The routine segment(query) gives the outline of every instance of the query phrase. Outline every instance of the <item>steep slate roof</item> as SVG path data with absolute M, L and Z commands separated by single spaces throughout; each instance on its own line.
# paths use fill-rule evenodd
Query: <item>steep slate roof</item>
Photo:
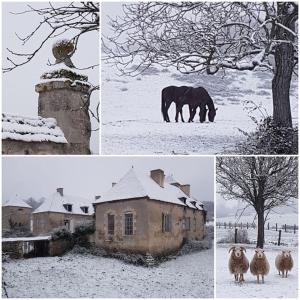
M 75 196 L 65 195 L 61 196 L 61 194 L 57 192 L 55 192 L 46 198 L 45 201 L 32 213 L 51 212 L 55 212 L 68 214 L 91 215 L 93 215 L 94 211 L 93 206 L 91 201 L 87 199 Z M 65 204 L 72 204 L 72 212 L 67 211 L 63 205 Z M 84 213 L 81 208 L 85 206 L 89 207 L 88 208 L 88 213 Z
M 164 184 L 163 188 L 158 185 L 149 175 L 141 174 L 132 168 L 121 178 L 121 180 L 117 183 L 105 194 L 95 203 L 100 203 L 121 200 L 136 198 L 148 197 L 151 199 L 175 204 L 200 209 L 198 210 L 203 210 L 202 206 L 196 207 L 190 203 L 197 200 L 189 197 L 178 188 L 166 182 Z M 182 201 L 178 198 L 186 198 L 186 204 Z
M 17 195 L 13 197 L 8 201 L 2 204 L 3 207 L 10 207 L 8 206 L 19 207 L 28 208 L 32 209 L 33 208 L 29 205 Z
M 61 129 L 57 125 L 55 118 L 30 117 L 26 117 L 4 113 L 2 115 L 2 139 L 17 140 L 27 142 L 48 142 L 63 143 L 67 143 L 67 142 Z

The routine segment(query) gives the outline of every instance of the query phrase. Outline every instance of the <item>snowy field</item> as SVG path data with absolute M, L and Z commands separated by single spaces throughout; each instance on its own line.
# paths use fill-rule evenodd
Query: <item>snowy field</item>
M 295 224 L 297 225 L 298 223 L 298 214 L 296 213 L 286 213 L 282 214 L 278 213 L 270 213 L 265 224 L 270 223 L 270 226 L 275 226 L 276 222 L 280 227 L 286 224 L 291 226 Z M 243 215 L 238 219 L 234 216 L 219 217 L 217 218 L 217 222 L 225 223 L 223 222 L 230 223 L 228 222 L 234 223 L 236 222 L 240 224 L 241 223 L 245 224 L 247 223 L 252 224 L 254 220 L 255 224 L 257 222 L 257 218 L 255 218 L 255 220 L 253 215 Z
M 272 116 L 271 73 L 245 71 L 239 72 L 226 71 L 226 77 L 222 73 L 215 75 L 196 74 L 184 75 L 177 73 L 173 73 L 166 69 L 160 69 L 152 68 L 142 75 L 135 77 L 118 77 L 113 67 L 102 63 L 102 134 L 101 146 L 103 154 L 207 154 L 234 153 L 234 148 L 237 142 L 241 142 L 245 138 L 238 128 L 248 132 L 253 131 L 256 127 L 255 123 L 251 120 L 245 107 L 245 101 L 254 101 L 257 105 L 262 104 L 268 114 Z M 199 123 L 198 112 L 193 123 L 174 123 L 175 113 L 175 104 L 171 105 L 169 112 L 171 123 L 164 123 L 161 112 L 161 90 L 168 85 L 177 85 L 202 86 L 206 88 L 214 100 L 215 105 L 218 109 L 216 118 L 214 123 Z M 297 80 L 292 83 L 291 94 L 293 121 L 297 125 Z M 184 106 L 184 117 L 187 122 L 189 116 L 188 107 Z M 261 114 L 257 112 L 256 117 L 261 118 Z
M 80 297 L 91 298 L 119 298 L 153 297 L 158 298 L 212 298 L 214 293 L 213 264 L 213 249 L 203 251 L 179 257 L 174 260 L 163 263 L 157 267 L 147 268 L 126 264 L 119 260 L 87 255 L 68 255 L 61 257 L 46 257 L 12 261 L 3 265 L 7 269 L 4 278 L 8 285 L 7 289 L 9 297 L 18 298 L 67 298 L 76 298 Z
M 278 252 L 284 248 L 276 246 L 266 246 L 264 250 L 270 265 L 270 272 L 265 278 L 265 284 L 256 284 L 256 277 L 251 274 L 250 270 L 244 275 L 245 282 L 241 284 L 234 282 L 234 276 L 229 273 L 228 268 L 228 261 L 229 257 L 228 250 L 231 245 L 221 245 L 217 244 L 216 257 L 217 274 L 216 283 L 216 294 L 218 298 L 297 298 L 298 292 L 298 256 L 296 247 L 290 248 L 294 261 L 294 267 L 288 277 L 289 278 L 281 278 L 278 273 L 275 267 L 275 258 Z M 249 261 L 250 262 L 254 254 L 254 245 L 250 249 L 248 245 L 244 245 L 247 250 L 246 255 Z

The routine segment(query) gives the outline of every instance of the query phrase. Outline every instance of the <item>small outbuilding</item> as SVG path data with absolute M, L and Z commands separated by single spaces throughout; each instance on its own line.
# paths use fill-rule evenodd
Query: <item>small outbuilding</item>
M 2 154 L 17 154 L 21 155 L 36 154 L 62 154 L 66 153 L 67 141 L 62 131 L 54 118 L 31 117 L 27 117 L 3 113 L 2 116 Z
M 48 196 L 41 205 L 32 213 L 33 223 L 33 235 L 45 235 L 50 234 L 53 230 L 63 228 L 73 232 L 76 226 L 89 223 L 93 221 L 94 215 L 94 209 L 91 200 L 75 196 L 67 195 L 64 194 L 64 188 L 57 188 L 56 192 Z
M 31 219 L 32 207 L 24 201 L 17 195 L 6 202 L 2 204 L 2 233 L 21 230 L 26 231 L 30 231 L 30 225 Z

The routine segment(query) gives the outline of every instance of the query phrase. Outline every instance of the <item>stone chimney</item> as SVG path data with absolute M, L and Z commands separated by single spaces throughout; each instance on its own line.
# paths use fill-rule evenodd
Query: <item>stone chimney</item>
M 116 182 L 112 182 L 112 186 L 113 188 L 116 184 Z
M 184 194 L 185 193 L 189 198 L 190 196 L 190 184 L 186 184 L 184 185 L 180 185 L 180 188 Z
M 164 182 L 165 176 L 164 171 L 160 169 L 155 169 L 157 170 L 151 170 L 150 173 L 151 178 L 158 184 L 163 188 L 164 186 Z
M 95 198 L 95 200 L 98 200 L 102 197 L 100 195 L 96 195 Z
M 57 193 L 58 193 L 63 197 L 64 196 L 63 192 L 63 188 L 58 188 L 56 189 Z
M 44 81 L 35 86 L 35 91 L 39 93 L 38 104 L 38 115 L 45 118 L 55 118 L 65 137 L 68 142 L 66 154 L 90 154 L 90 148 L 91 124 L 89 114 L 89 93 L 90 85 L 87 76 L 80 74 L 66 66 L 66 61 L 68 61 L 68 52 L 72 46 L 71 42 L 67 41 L 62 41 L 53 45 L 52 52 L 58 64 L 54 66 L 54 70 L 46 71 L 40 78 Z M 60 53 L 62 57 L 57 59 L 57 53 Z

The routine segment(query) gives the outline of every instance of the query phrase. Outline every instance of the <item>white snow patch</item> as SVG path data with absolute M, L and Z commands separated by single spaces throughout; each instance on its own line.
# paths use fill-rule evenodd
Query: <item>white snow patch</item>
M 195 199 L 189 197 L 178 188 L 170 184 L 165 182 L 164 187 L 162 187 L 155 182 L 150 176 L 151 175 L 146 175 L 136 171 L 135 169 L 131 168 L 121 179 L 117 184 L 113 186 L 110 190 L 99 199 L 98 203 L 106 202 L 125 199 L 148 197 L 154 200 L 158 200 L 184 206 L 195 207 L 191 202 L 196 201 Z M 178 200 L 182 197 L 186 198 L 187 205 L 182 200 Z M 200 203 L 196 208 L 203 210 L 202 206 L 201 208 L 202 203 Z
M 8 238 L 2 238 L 2 242 L 8 242 L 23 241 L 27 241 L 44 240 L 50 240 L 51 238 L 51 236 L 39 236 L 35 237 L 24 237 Z
M 48 196 L 44 201 L 33 213 L 50 212 L 58 212 L 66 214 L 71 213 L 69 214 L 89 215 L 93 215 L 94 211 L 93 207 L 92 202 L 91 200 L 75 196 L 65 195 L 61 196 L 61 194 L 57 192 L 56 192 L 51 195 Z M 71 204 L 72 206 L 72 212 L 69 212 L 65 209 L 64 204 Z M 84 213 L 81 207 L 85 207 L 84 206 L 88 207 L 88 213 Z
M 2 204 L 2 206 L 8 207 L 9 206 L 17 207 L 32 208 L 31 206 L 27 204 L 24 200 L 21 199 L 19 195 L 16 195 L 12 197 L 7 201 Z
M 61 257 L 45 257 L 17 260 L 2 264 L 5 269 L 4 278 L 7 285 L 8 296 L 15 298 L 77 298 L 81 297 L 90 298 L 201 298 L 213 298 L 214 292 L 213 265 L 213 250 L 210 249 L 188 255 L 182 256 L 152 268 L 148 268 L 126 264 L 119 260 L 88 255 L 69 255 Z
M 28 142 L 44 142 L 67 143 L 67 142 L 61 129 L 57 125 L 57 121 L 53 118 L 30 117 L 16 115 L 4 113 L 2 115 L 2 139 L 6 139 L 17 140 Z

